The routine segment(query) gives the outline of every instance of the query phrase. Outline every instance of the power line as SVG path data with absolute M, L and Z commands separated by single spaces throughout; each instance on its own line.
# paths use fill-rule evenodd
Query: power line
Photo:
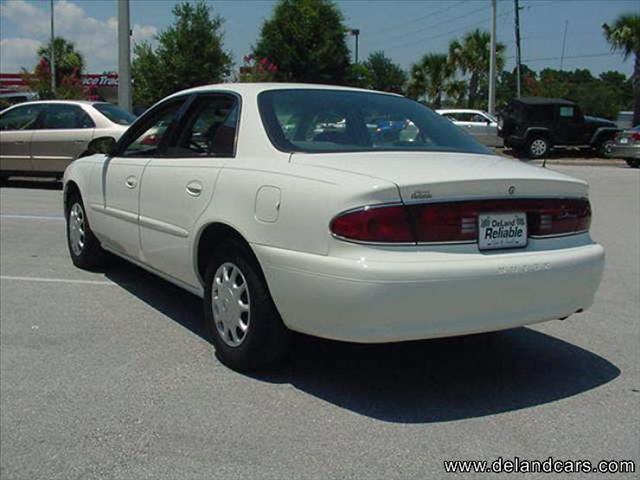
M 392 41 L 401 38 L 409 36 L 426 31 L 431 29 L 435 29 L 437 30 L 439 26 L 447 25 L 458 20 L 462 19 L 479 12 L 486 10 L 486 6 L 481 7 L 481 8 L 468 12 L 464 15 L 442 19 L 439 21 L 409 32 L 406 32 L 383 39 L 376 40 L 374 43 L 379 43 L 382 41 Z
M 464 31 L 467 29 L 490 21 L 492 17 L 486 17 L 479 21 L 466 25 L 462 27 L 458 27 L 449 31 L 445 32 L 432 36 L 427 37 L 417 40 L 394 45 L 389 47 L 385 47 L 385 50 L 389 50 L 401 47 L 409 46 L 414 44 L 421 43 L 443 37 L 447 35 Z M 499 15 L 495 18 L 500 18 L 507 15 L 511 14 L 514 10 L 510 10 Z
M 431 18 L 438 15 L 466 2 L 466 0 L 461 0 L 454 4 L 449 5 L 442 9 L 438 10 L 417 18 L 392 26 L 381 29 L 370 31 L 362 34 L 368 36 L 382 33 L 402 27 L 411 24 L 416 23 L 423 20 L 427 18 Z

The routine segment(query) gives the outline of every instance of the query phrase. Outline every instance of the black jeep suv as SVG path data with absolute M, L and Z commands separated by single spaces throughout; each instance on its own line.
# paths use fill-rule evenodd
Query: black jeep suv
M 498 133 L 504 140 L 505 146 L 512 148 L 520 156 L 525 156 L 531 158 L 542 158 L 555 146 L 568 146 L 587 147 L 592 149 L 600 156 L 605 157 L 612 145 L 614 136 L 619 130 L 614 123 L 604 119 L 583 115 L 579 106 L 573 102 L 561 99 L 536 97 L 513 99 L 500 113 Z

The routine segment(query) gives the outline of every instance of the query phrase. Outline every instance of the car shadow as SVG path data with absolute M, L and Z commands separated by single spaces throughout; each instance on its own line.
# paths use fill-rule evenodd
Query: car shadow
M 296 335 L 289 361 L 279 369 L 246 375 L 258 381 L 290 385 L 303 392 L 350 411 L 383 421 L 397 423 L 420 423 L 443 422 L 492 415 L 537 406 L 570 397 L 603 385 L 619 376 L 620 370 L 607 360 L 578 346 L 529 328 L 517 329 L 478 335 L 389 344 L 366 345 L 325 340 L 303 335 Z M 208 341 L 201 324 L 201 299 L 136 267 L 121 264 L 105 272 L 107 277 L 169 318 Z
M 0 179 L 0 188 L 32 189 L 49 190 L 62 190 L 62 182 L 59 180 L 51 178 L 34 179 L 18 178 Z

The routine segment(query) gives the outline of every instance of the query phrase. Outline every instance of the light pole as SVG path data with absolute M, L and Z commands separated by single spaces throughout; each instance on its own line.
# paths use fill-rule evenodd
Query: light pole
M 489 113 L 494 114 L 495 112 L 495 100 L 496 78 L 496 24 L 497 4 L 496 0 L 492 0 L 492 17 L 491 42 L 489 82 L 489 88 L 488 109 Z
M 350 29 L 349 31 L 350 35 L 355 36 L 355 62 L 357 65 L 358 61 L 358 42 L 360 31 L 359 29 Z
M 54 32 L 54 5 L 53 0 L 50 0 L 50 32 L 51 36 L 50 45 L 50 58 L 51 82 L 51 86 L 52 94 L 55 94 L 56 87 L 55 70 L 55 54 L 54 41 L 55 37 Z
M 129 0 L 118 0 L 118 64 L 119 68 L 118 79 L 118 105 L 123 109 L 129 112 L 132 110 L 131 91 L 131 77 L 130 54 L 130 23 Z

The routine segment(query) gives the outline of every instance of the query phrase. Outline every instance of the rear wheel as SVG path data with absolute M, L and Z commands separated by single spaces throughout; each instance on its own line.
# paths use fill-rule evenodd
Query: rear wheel
M 640 159 L 626 159 L 627 164 L 632 168 L 640 168 Z
M 83 269 L 91 269 L 103 265 L 107 255 L 94 235 L 90 227 L 82 200 L 78 193 L 72 193 L 69 198 L 66 216 L 67 230 L 67 240 L 69 252 L 74 265 Z
M 245 245 L 238 241 L 225 241 L 213 254 L 209 262 L 205 275 L 204 317 L 206 328 L 214 345 L 219 358 L 224 364 L 238 371 L 245 371 L 269 367 L 283 360 L 289 349 L 292 334 L 283 323 L 270 295 L 264 278 L 259 266 Z
M 541 136 L 534 136 L 528 141 L 526 149 L 526 153 L 529 158 L 534 159 L 538 159 L 543 158 L 548 154 L 550 147 L 549 140 L 545 137 Z
M 609 158 L 611 155 L 612 148 L 615 142 L 611 139 L 607 139 L 599 143 L 596 148 L 596 152 L 599 158 Z

